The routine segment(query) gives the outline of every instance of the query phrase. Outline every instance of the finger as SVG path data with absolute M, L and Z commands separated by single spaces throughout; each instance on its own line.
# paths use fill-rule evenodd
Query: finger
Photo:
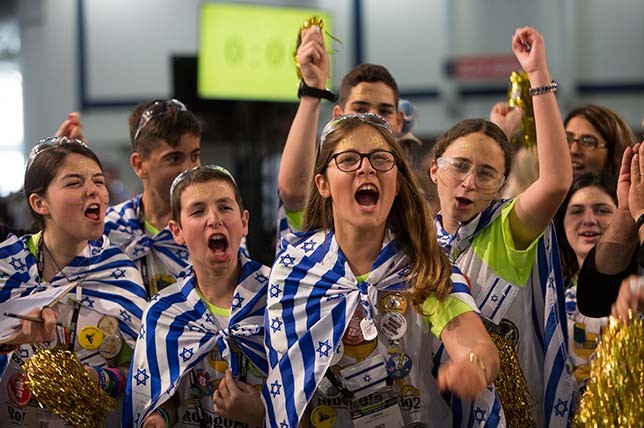
M 226 384 L 228 386 L 228 390 L 230 394 L 234 396 L 240 394 L 241 392 L 235 380 L 232 375 L 232 371 L 229 369 L 227 369 L 225 374 Z
M 70 125 L 70 121 L 68 120 L 64 120 L 54 135 L 57 137 L 66 136 L 67 134 L 68 128 Z
M 634 153 L 631 159 L 630 166 L 630 173 L 631 183 L 637 184 L 641 182 L 641 174 L 643 170 L 640 169 L 640 157 L 638 153 Z
M 220 413 L 225 412 L 225 401 L 219 390 L 216 390 L 213 395 L 213 399 L 214 409 L 215 413 L 222 414 Z
M 224 400 L 228 400 L 230 396 L 230 391 L 229 391 L 227 382 L 226 382 L 225 378 L 222 378 L 219 384 L 219 386 L 216 392 L 220 392 L 219 393 Z

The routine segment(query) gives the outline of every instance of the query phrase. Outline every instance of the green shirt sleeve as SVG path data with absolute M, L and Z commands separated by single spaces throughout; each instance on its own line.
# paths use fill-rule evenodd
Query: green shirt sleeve
M 428 324 L 432 333 L 439 339 L 443 330 L 449 322 L 458 316 L 467 312 L 474 311 L 474 309 L 461 300 L 451 296 L 448 296 L 441 301 L 437 298 L 435 294 L 431 294 L 425 301 L 422 308 L 424 316 L 423 317 Z
M 114 359 L 114 363 L 116 367 L 128 366 L 131 360 L 133 355 L 133 351 L 131 347 L 123 340 L 121 349 Z
M 525 250 L 517 250 L 511 232 L 509 222 L 509 214 L 514 208 L 517 197 L 502 210 L 501 215 L 475 237 L 472 243 L 473 250 L 498 276 L 509 282 L 518 286 L 523 287 L 527 284 L 534 264 L 538 240 L 543 234 L 536 237 Z
M 304 211 L 289 211 L 285 209 L 285 212 L 289 226 L 290 226 L 291 230 L 297 232 L 302 231 L 303 227 L 303 223 Z

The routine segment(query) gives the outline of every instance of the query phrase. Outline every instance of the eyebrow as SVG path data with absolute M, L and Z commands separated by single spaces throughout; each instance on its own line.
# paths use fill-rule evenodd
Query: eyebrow
M 207 204 L 207 200 L 206 200 L 200 199 L 202 200 L 193 201 L 186 205 L 186 208 L 190 208 L 202 205 L 206 205 Z M 221 197 L 223 198 L 218 198 L 213 201 L 217 204 L 226 203 L 230 203 L 235 202 L 235 199 L 228 197 Z
M 496 172 L 498 172 L 498 170 L 492 166 L 488 164 L 483 163 L 476 166 L 480 168 L 485 168 L 490 169 Z M 461 161 L 465 161 L 471 164 L 473 164 L 472 160 L 468 159 L 470 158 L 460 157 L 452 157 L 452 159 L 453 159 Z
M 367 101 L 357 100 L 351 103 L 352 108 L 354 106 L 370 107 L 373 105 Z M 386 107 L 387 108 L 395 109 L 393 104 L 387 103 L 380 103 L 375 105 L 380 108 Z
M 72 179 L 77 178 L 82 180 L 85 176 L 83 174 L 75 173 L 70 173 L 65 175 L 60 179 Z M 96 173 L 91 176 L 92 178 L 101 177 L 105 177 L 105 173 L 99 172 L 101 173 Z

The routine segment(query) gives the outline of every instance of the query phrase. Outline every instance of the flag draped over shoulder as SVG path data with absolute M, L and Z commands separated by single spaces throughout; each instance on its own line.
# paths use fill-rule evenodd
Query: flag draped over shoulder
M 333 232 L 319 231 L 288 235 L 282 242 L 269 281 L 266 318 L 266 339 L 269 362 L 269 374 L 262 393 L 267 412 L 265 425 L 275 428 L 296 428 L 307 406 L 330 364 L 351 318 L 358 305 L 362 305 L 368 319 L 372 313 L 369 301 L 377 301 L 378 290 L 399 290 L 408 288 L 406 281 L 410 268 L 410 262 L 400 249 L 400 245 L 390 232 L 386 235 L 380 252 L 366 281 L 358 283 L 336 241 Z M 456 272 L 452 277 L 453 281 L 464 286 L 464 290 L 453 295 L 469 301 L 474 308 L 473 300 L 466 288 L 463 276 Z
M 175 278 L 183 278 L 185 274 L 184 269 L 190 264 L 188 250 L 175 242 L 170 231 L 167 227 L 163 229 L 154 237 L 148 236 L 142 228 L 140 216 L 141 204 L 141 194 L 118 205 L 110 207 L 106 213 L 104 233 L 132 259 L 137 262 L 152 252 L 155 252 L 164 268 Z
M 239 366 L 236 358 L 232 358 L 231 344 L 243 352 L 253 365 L 263 372 L 268 372 L 263 340 L 264 336 L 263 322 L 266 300 L 266 287 L 268 282 L 269 268 L 249 259 L 240 251 L 239 258 L 242 265 L 239 281 L 233 295 L 228 327 L 222 330 L 217 328 L 214 315 L 209 312 L 196 287 L 194 277 L 187 278 L 166 288 L 153 297 L 144 315 L 141 331 L 135 349 L 127 385 L 123 416 L 123 427 L 141 426 L 146 416 L 173 395 L 182 377 L 216 346 L 231 368 L 234 377 L 238 375 Z
M 49 287 L 60 287 L 73 282 L 79 282 L 81 298 L 80 303 L 87 308 L 106 315 L 111 315 L 118 320 L 119 327 L 129 345 L 133 346 L 140 328 L 140 323 L 147 300 L 145 290 L 141 283 L 141 277 L 134 263 L 104 236 L 99 241 L 90 241 L 80 254 L 73 259 L 49 282 L 42 282 L 38 272 L 36 257 L 30 252 L 27 244 L 30 234 L 20 238 L 10 237 L 0 245 L 0 303 L 10 303 L 12 299 L 35 294 Z M 79 292 L 71 292 L 70 297 L 75 298 Z
M 473 295 L 482 316 L 497 325 L 508 320 L 515 326 L 519 326 L 520 344 L 514 345 L 526 347 L 527 351 L 519 354 L 519 363 L 527 381 L 539 382 L 541 391 L 529 391 L 533 397 L 542 397 L 541 403 L 546 427 L 566 427 L 573 409 L 576 385 L 567 368 L 567 330 L 563 279 L 561 271 L 557 240 L 553 224 L 549 225 L 537 242 L 535 259 L 528 283 L 522 286 L 513 284 L 497 274 L 473 249 L 472 245 L 478 234 L 501 216 L 502 212 L 513 200 L 501 200 L 492 204 L 467 224 L 460 226 L 454 236 L 443 230 L 440 212 L 435 221 L 439 243 L 456 264 L 472 281 Z M 525 313 L 524 303 L 529 305 L 529 313 Z M 533 335 L 534 343 L 525 343 Z M 502 241 L 497 245 L 506 245 Z

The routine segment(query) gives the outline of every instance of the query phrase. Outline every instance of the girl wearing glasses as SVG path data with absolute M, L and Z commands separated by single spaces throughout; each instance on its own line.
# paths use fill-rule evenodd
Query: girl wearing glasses
M 618 114 L 606 107 L 595 105 L 585 105 L 574 109 L 569 113 L 564 121 L 565 130 L 572 160 L 573 173 L 575 177 L 590 171 L 603 171 L 613 176 L 617 177 L 625 148 L 634 146 L 638 141 L 630 126 Z
M 84 365 L 96 384 L 117 399 L 123 392 L 132 348 L 137 335 L 146 299 L 139 272 L 129 258 L 102 235 L 108 196 L 102 167 L 97 157 L 83 142 L 62 137 L 49 139 L 32 149 L 25 174 L 24 189 L 31 212 L 41 229 L 37 234 L 20 237 L 12 236 L 0 245 L 0 300 L 7 311 L 38 318 L 40 322 L 23 320 L 14 333 L 3 332 L 4 364 L 0 388 L 3 404 L 0 408 L 0 420 L 8 425 L 29 427 L 62 426 L 63 421 L 48 410 L 40 407 L 25 382 L 22 366 L 38 348 L 59 345 L 71 351 Z M 112 411 L 105 422 L 111 427 L 119 423 L 120 411 Z M 55 305 L 47 306 L 74 282 L 75 287 Z M 18 297 L 34 300 L 30 311 L 24 302 L 18 306 Z M 82 412 L 84 404 L 72 395 L 68 400 L 76 401 Z M 49 381 L 65 383 L 61 378 Z
M 498 355 L 478 316 L 465 279 L 438 247 L 427 205 L 418 192 L 415 179 L 387 122 L 377 115 L 367 113 L 341 116 L 328 123 L 322 134 L 304 217 L 305 233 L 289 236 L 283 241 L 272 270 L 268 288 L 266 324 L 270 372 L 262 394 L 267 409 L 268 427 L 300 426 L 329 427 L 372 426 L 398 427 L 415 423 L 432 426 L 448 426 L 451 419 L 449 408 L 439 395 L 439 386 L 469 400 L 479 396 L 497 376 Z M 452 360 L 437 369 L 437 382 L 431 372 L 430 353 L 435 339 L 443 340 Z M 483 416 L 498 423 L 497 414 L 481 410 Z
M 269 268 L 249 259 L 240 246 L 243 237 L 247 235 L 249 214 L 245 209 L 235 181 L 228 171 L 218 166 L 202 166 L 185 171 L 174 180 L 170 189 L 172 216 L 169 227 L 177 243 L 187 247 L 192 262 L 193 274 L 169 286 L 153 297 L 143 316 L 143 324 L 134 353 L 125 405 L 123 426 L 163 427 L 179 425 L 192 427 L 261 426 L 264 410 L 259 394 L 267 369 L 264 347 L 264 316 Z
M 515 199 L 498 200 L 500 190 L 509 172 L 512 161 L 512 152 L 506 136 L 500 128 L 484 120 L 464 120 L 448 130 L 437 142 L 431 157 L 430 176 L 437 185 L 441 209 L 435 221 L 439 242 L 445 251 L 471 280 L 471 290 L 488 330 L 499 347 L 515 351 L 518 355 L 520 370 L 527 384 L 527 393 L 519 394 L 514 387 L 499 391 L 509 422 L 515 417 L 525 426 L 528 417 L 539 426 L 566 426 L 572 401 L 573 383 L 566 371 L 565 334 L 563 295 L 555 237 L 549 224 L 566 194 L 572 180 L 572 171 L 569 151 L 555 96 L 556 84 L 552 81 L 547 67 L 544 42 L 540 33 L 530 27 L 518 28 L 512 39 L 512 49 L 530 79 L 538 143 L 539 178 Z M 501 377 L 515 379 L 508 374 L 511 358 L 502 359 Z M 508 414 L 507 409 L 521 409 L 520 415 Z

